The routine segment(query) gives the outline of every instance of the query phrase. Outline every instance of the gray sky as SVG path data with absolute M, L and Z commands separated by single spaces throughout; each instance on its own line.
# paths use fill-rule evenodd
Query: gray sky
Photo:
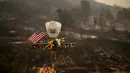
M 110 5 L 115 5 L 113 4 L 119 5 L 125 7 L 130 7 L 130 0 L 95 0 L 95 1 L 103 3 Z M 74 4 L 79 4 L 81 0 L 66 0 Z
M 130 0 L 96 0 L 96 1 L 107 4 L 111 5 L 115 4 L 125 7 L 130 7 Z

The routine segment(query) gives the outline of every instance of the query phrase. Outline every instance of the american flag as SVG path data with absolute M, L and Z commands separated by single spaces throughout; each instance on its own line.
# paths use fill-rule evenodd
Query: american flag
M 35 44 L 41 39 L 45 36 L 43 32 L 38 33 L 40 34 L 34 33 L 27 39 L 30 41 L 34 44 Z

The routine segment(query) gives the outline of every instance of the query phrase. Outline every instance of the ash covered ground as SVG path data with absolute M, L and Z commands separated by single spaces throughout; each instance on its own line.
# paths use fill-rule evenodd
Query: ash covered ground
M 113 12 L 111 17 L 111 13 L 103 12 L 105 20 L 104 18 L 105 23 L 101 20 L 102 21 L 98 20 L 96 21 L 92 19 L 95 17 L 100 18 L 100 17 L 102 13 L 102 8 L 106 8 L 108 6 L 94 1 L 90 1 L 90 7 L 92 8 L 84 8 L 84 5 L 88 5 L 83 3 L 81 7 L 82 8 L 72 6 L 68 3 L 65 0 L 65 4 L 61 5 L 62 1 L 57 0 L 53 5 L 54 9 L 60 7 L 58 6 L 62 6 L 61 10 L 58 11 L 58 21 L 62 22 L 63 26 L 63 30 L 61 32 L 60 36 L 64 36 L 68 42 L 73 42 L 77 44 L 74 48 L 57 48 L 57 61 L 58 73 L 78 73 L 99 72 L 103 73 L 117 71 L 122 71 L 129 72 L 130 66 L 130 53 L 129 55 L 130 49 L 129 51 L 130 44 L 129 19 L 129 15 L 128 15 L 121 19 L 121 10 L 123 13 L 123 9 L 119 7 L 114 7 L 110 6 L 110 10 L 114 9 L 115 10 L 116 8 L 115 14 L 117 11 L 117 14 L 118 18 L 114 18 Z M 41 48 L 32 48 L 31 44 L 28 43 L 28 38 L 33 32 L 36 28 L 36 24 L 39 24 L 42 28 L 44 32 L 46 32 L 45 27 L 44 25 L 46 21 L 50 21 L 49 15 L 49 8 L 47 8 L 46 9 L 47 5 L 44 6 L 46 8 L 41 8 L 43 4 L 38 4 L 40 5 L 36 7 L 29 4 L 24 3 L 24 1 L 19 2 L 15 1 L 4 1 L 6 2 L 1 2 L 1 7 L 2 5 L 0 16 L 0 38 L 1 42 L 0 47 L 1 48 L 0 55 L 0 71 L 6 73 L 4 72 L 19 73 L 36 73 L 38 69 L 36 69 L 44 64 L 49 63 L 50 63 L 50 52 L 48 51 L 43 52 Z M 85 10 L 91 11 L 85 17 L 81 14 L 84 14 Z M 129 9 L 128 9 L 124 9 L 124 12 L 128 13 Z M 99 7 L 97 10 L 95 6 L 93 5 L 97 4 Z M 47 41 L 44 38 L 43 41 Z M 65 5 L 68 4 L 67 6 Z M 82 10 L 83 7 L 83 12 Z

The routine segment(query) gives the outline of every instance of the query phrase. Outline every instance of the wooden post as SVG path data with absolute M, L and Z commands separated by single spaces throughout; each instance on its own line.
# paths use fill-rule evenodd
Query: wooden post
M 52 68 L 54 69 L 54 73 L 56 73 L 56 67 L 57 69 L 56 64 L 56 55 L 57 43 L 54 38 L 53 41 L 54 39 L 53 44 L 56 45 L 52 48 L 51 53 L 51 63 L 52 61 L 51 65 L 52 63 Z
M 100 68 L 98 64 L 95 65 L 96 69 L 96 73 L 100 73 Z
M 57 69 L 56 62 L 57 64 L 56 59 L 56 49 L 58 48 L 57 45 L 58 45 L 56 41 L 55 40 L 56 39 L 52 39 L 54 40 L 53 42 L 54 46 L 50 49 L 51 55 L 51 63 L 52 67 L 54 70 L 54 72 L 52 73 L 56 73 Z M 69 44 L 66 43 L 61 44 L 63 45 L 66 46 L 64 45 L 69 45 L 69 47 L 75 47 L 75 43 L 67 43 Z M 49 44 L 47 43 L 42 43 L 42 45 L 41 46 Z M 44 50 L 46 50 L 45 48 Z M 63 46 L 62 45 L 62 47 L 63 47 Z
M 52 61 L 51 59 L 52 63 L 52 68 L 53 68 L 55 72 L 53 73 L 56 73 L 56 51 L 52 50 L 51 53 L 51 55 L 52 59 L 51 57 Z

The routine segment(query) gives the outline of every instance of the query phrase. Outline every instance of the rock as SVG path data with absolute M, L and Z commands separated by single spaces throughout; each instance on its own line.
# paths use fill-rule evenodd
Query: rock
M 60 73 L 65 73 L 66 71 L 65 70 L 61 70 L 61 71 L 58 72 Z
M 38 69 L 34 66 L 33 65 L 32 70 Z
M 120 70 L 114 67 L 111 67 L 110 70 L 114 71 L 118 71 Z

